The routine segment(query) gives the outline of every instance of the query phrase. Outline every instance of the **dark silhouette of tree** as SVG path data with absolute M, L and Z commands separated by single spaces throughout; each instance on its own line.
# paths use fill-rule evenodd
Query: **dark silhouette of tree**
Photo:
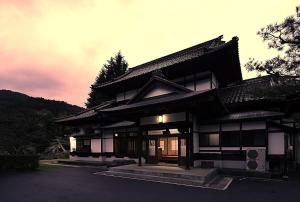
M 68 142 L 68 138 L 64 136 L 68 131 L 66 127 L 54 123 L 55 118 L 77 113 L 83 110 L 83 108 L 65 103 L 61 101 L 47 100 L 48 99 L 30 97 L 24 94 L 7 90 L 0 90 L 0 154 L 42 154 L 46 148 L 50 146 L 52 141 L 58 138 L 64 139 Z
M 89 96 L 86 103 L 85 104 L 87 108 L 90 108 L 100 104 L 105 101 L 111 100 L 112 98 L 108 95 L 93 87 L 110 81 L 111 81 L 126 72 L 128 67 L 128 64 L 122 55 L 120 51 L 113 57 L 112 57 L 103 65 L 101 70 L 95 81 L 91 86 L 91 90 L 89 94 Z
M 277 50 L 279 53 L 279 55 L 273 58 L 269 59 L 265 61 L 258 61 L 251 57 L 249 61 L 245 66 L 248 71 L 256 71 L 259 73 L 265 73 L 273 75 L 281 76 L 288 75 L 298 77 L 300 76 L 300 17 L 289 16 L 281 23 L 270 24 L 260 30 L 257 34 L 262 37 L 263 41 L 268 42 L 268 48 Z

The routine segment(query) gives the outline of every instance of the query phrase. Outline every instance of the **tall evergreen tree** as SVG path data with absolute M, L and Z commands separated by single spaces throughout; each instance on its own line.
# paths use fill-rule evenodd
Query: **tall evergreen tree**
M 127 71 L 128 65 L 127 61 L 124 58 L 120 51 L 115 55 L 116 56 L 110 58 L 102 67 L 99 74 L 96 78 L 95 82 L 91 85 L 90 89 L 91 89 L 89 96 L 86 103 L 85 103 L 87 108 L 90 108 L 100 104 L 105 101 L 112 99 L 110 96 L 104 93 L 100 90 L 96 90 L 96 89 L 92 87 L 95 86 L 111 81 L 117 77 L 123 74 Z

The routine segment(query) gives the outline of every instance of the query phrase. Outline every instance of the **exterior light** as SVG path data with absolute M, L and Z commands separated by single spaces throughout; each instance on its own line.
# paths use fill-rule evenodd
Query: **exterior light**
M 161 116 L 158 116 L 158 123 L 163 123 L 164 122 L 164 118 L 163 115 L 159 115 Z
M 118 133 L 115 133 L 115 137 L 118 137 Z

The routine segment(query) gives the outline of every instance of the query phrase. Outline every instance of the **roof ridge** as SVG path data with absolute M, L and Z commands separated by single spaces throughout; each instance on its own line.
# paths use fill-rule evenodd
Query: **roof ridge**
M 172 60 L 172 57 L 176 56 L 185 55 L 199 49 L 207 48 L 208 49 L 207 52 L 209 52 L 208 50 L 212 48 L 226 44 L 226 42 L 224 41 L 222 41 L 223 35 L 221 35 L 217 37 L 212 39 L 198 44 L 169 54 L 141 64 L 130 68 L 129 67 L 128 71 L 118 77 L 117 77 L 110 81 L 103 83 L 99 85 L 94 86 L 94 87 L 98 87 L 105 86 L 108 84 L 115 82 L 120 79 L 135 71 L 135 70 L 139 70 L 147 67 L 150 65 L 158 64 L 164 62 L 164 60 L 168 60 L 168 59 Z M 218 45 L 214 44 L 215 45 L 211 44 L 215 41 L 219 43 Z M 207 45 L 210 44 L 209 48 L 204 46 Z M 235 39 L 233 36 L 233 40 Z
M 178 51 L 171 53 L 161 57 L 155 59 L 130 68 L 132 70 L 140 68 L 145 65 L 148 64 L 154 63 L 160 61 L 158 60 L 162 60 L 173 55 L 174 55 L 186 52 L 187 51 L 193 50 L 193 49 L 202 47 L 203 49 L 202 45 L 203 46 L 206 44 L 208 44 L 212 42 L 213 41 L 217 40 L 221 41 L 221 40 L 223 37 L 223 35 L 221 35 L 217 37 L 212 39 L 195 45 Z
M 274 75 L 264 75 L 266 76 L 261 76 L 253 78 L 243 80 L 237 83 L 233 83 L 227 84 L 229 85 L 220 89 L 223 89 L 230 88 L 240 86 L 242 86 L 250 83 L 247 82 L 261 79 L 272 77 Z M 261 82 L 263 81 L 259 81 L 257 82 Z

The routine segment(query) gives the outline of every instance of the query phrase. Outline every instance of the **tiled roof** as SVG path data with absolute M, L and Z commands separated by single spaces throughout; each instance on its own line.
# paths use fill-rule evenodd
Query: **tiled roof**
M 92 117 L 98 115 L 97 110 L 100 110 L 110 106 L 114 102 L 112 101 L 106 101 L 108 102 L 104 102 L 101 104 L 92 108 L 87 109 L 80 112 L 76 114 L 66 117 L 60 118 L 55 121 L 56 123 L 60 123 L 72 121 L 79 120 Z
M 142 101 L 135 103 L 122 105 L 115 107 L 108 108 L 100 110 L 98 111 L 101 112 L 119 112 L 122 110 L 127 110 L 132 109 L 136 110 L 138 109 L 142 109 L 147 106 L 155 106 L 161 104 L 169 104 L 181 101 L 184 101 L 192 98 L 205 97 L 209 95 L 213 95 L 215 93 L 215 89 L 208 89 L 210 90 L 198 91 L 193 91 L 188 93 L 171 95 L 169 96 L 162 97 L 155 99 L 151 99 Z
M 245 112 L 241 112 L 228 114 L 223 116 L 217 119 L 223 121 L 236 120 L 253 119 L 261 118 L 274 117 L 280 117 L 284 116 L 284 113 L 271 111 L 249 111 Z
M 300 90 L 300 81 L 290 77 L 262 76 L 264 77 L 259 77 L 252 79 L 244 80 L 238 83 L 234 83 L 227 87 L 219 89 L 219 94 L 222 100 L 225 104 L 229 104 L 244 103 L 249 101 L 268 100 L 280 100 L 284 99 L 292 93 L 296 93 L 298 88 L 298 93 Z M 288 90 L 288 88 L 292 88 L 294 90 Z
M 225 43 L 222 39 L 222 34 L 221 36 L 205 42 L 177 52 L 168 55 L 154 60 L 137 66 L 129 69 L 127 72 L 114 80 L 110 82 L 105 83 L 94 87 L 101 87 L 106 86 L 122 81 L 142 75 L 160 69 L 192 59 L 206 54 L 216 50 L 231 42 L 232 41 Z M 233 40 L 237 40 L 237 37 L 234 37 Z
M 100 128 L 104 129 L 114 128 L 125 127 L 132 126 L 136 124 L 135 122 L 129 121 L 120 121 L 122 122 L 113 123 L 115 124 L 107 125 Z

